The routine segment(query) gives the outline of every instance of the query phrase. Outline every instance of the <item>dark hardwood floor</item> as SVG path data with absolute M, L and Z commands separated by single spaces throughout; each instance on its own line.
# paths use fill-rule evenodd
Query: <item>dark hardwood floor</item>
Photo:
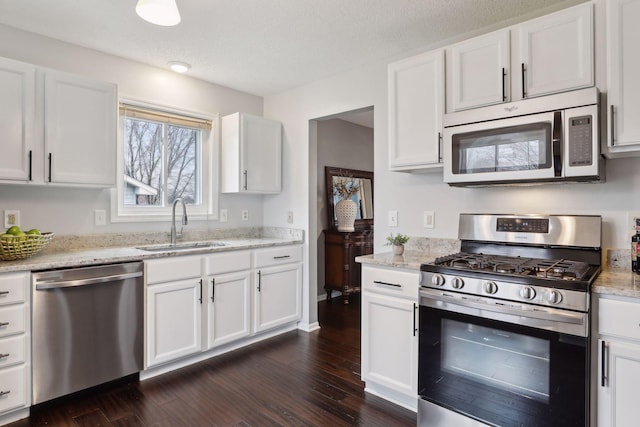
M 416 426 L 416 415 L 411 412 L 364 392 L 360 376 L 360 295 L 353 295 L 351 304 L 343 305 L 341 299 L 319 302 L 320 330 L 312 333 L 294 331 L 212 359 L 141 382 L 134 379 L 111 384 L 77 394 L 34 408 L 30 418 L 12 423 L 10 427 L 41 426 L 240 426 Z

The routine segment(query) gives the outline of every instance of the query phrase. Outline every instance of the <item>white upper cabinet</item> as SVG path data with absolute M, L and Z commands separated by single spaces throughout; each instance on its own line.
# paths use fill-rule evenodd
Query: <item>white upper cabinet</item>
M 509 100 L 510 31 L 505 29 L 464 41 L 446 48 L 447 89 L 448 109 L 456 111 L 504 102 Z
M 45 99 L 45 160 L 48 173 L 46 178 L 47 182 L 112 186 L 115 185 L 116 161 L 117 98 L 115 85 L 86 79 L 57 71 L 47 70 L 44 77 Z
M 0 180 L 9 180 L 28 181 L 32 165 L 31 160 L 31 154 L 34 136 L 35 67 L 31 65 L 0 58 L 0 113 L 0 135 L 2 135 L 2 153 L 0 157 Z
M 408 171 L 442 167 L 440 140 L 442 128 L 442 117 L 444 110 L 444 50 L 438 50 L 411 57 L 388 65 L 389 139 L 389 166 L 391 170 Z
M 235 113 L 221 118 L 221 192 L 226 193 L 251 193 L 260 194 L 279 193 L 281 189 L 282 135 L 282 126 L 280 122 L 244 113 Z
M 638 45 L 640 41 L 640 0 L 610 0 L 606 2 L 607 8 L 607 46 L 608 126 L 607 145 L 604 149 L 605 153 L 610 156 L 623 155 L 640 150 L 640 56 L 638 52 Z
M 117 91 L 115 85 L 82 78 L 62 72 L 39 68 L 33 65 L 0 58 L 0 133 L 3 139 L 0 161 L 0 181 L 7 183 L 55 184 L 89 186 L 115 186 L 116 162 Z
M 514 67 L 512 76 L 519 72 L 520 78 L 512 78 L 514 97 L 532 97 L 586 87 L 594 86 L 594 53 L 593 4 L 587 3 L 522 23 L 519 27 L 520 63 Z

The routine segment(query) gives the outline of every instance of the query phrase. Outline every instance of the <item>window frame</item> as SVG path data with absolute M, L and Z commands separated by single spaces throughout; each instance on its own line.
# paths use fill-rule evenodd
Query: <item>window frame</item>
M 220 163 L 219 159 L 220 121 L 220 115 L 176 108 L 156 103 L 150 103 L 136 100 L 121 98 L 118 105 L 125 104 L 151 110 L 201 119 L 210 120 L 213 128 L 209 131 L 203 130 L 201 136 L 201 198 L 202 202 L 201 206 L 187 205 L 189 219 L 196 220 L 218 220 L 219 192 L 219 175 Z M 170 220 L 172 215 L 172 206 L 155 207 L 149 206 L 140 207 L 124 206 L 124 124 L 123 115 L 118 111 L 117 150 L 117 186 L 111 190 L 111 222 L 149 222 Z

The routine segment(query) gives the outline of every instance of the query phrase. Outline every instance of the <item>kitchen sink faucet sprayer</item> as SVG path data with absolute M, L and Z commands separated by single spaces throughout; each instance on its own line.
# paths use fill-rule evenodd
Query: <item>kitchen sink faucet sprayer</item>
M 172 210 L 172 221 L 170 242 L 172 245 L 176 243 L 177 232 L 176 231 L 176 206 L 179 201 L 182 205 L 183 210 L 182 219 L 182 224 L 181 229 L 180 236 L 182 236 L 182 230 L 183 226 L 188 224 L 188 220 L 187 215 L 186 206 L 184 202 L 181 198 L 178 198 L 173 201 Z

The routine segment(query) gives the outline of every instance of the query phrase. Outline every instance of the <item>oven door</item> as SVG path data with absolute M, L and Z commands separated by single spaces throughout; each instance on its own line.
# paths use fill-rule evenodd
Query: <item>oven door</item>
M 580 336 L 556 331 L 556 323 L 562 327 L 564 320 L 552 318 L 558 313 L 541 311 L 529 319 L 524 312 L 511 314 L 517 308 L 508 308 L 501 314 L 499 304 L 490 302 L 486 310 L 481 308 L 481 298 L 459 296 L 451 298 L 442 292 L 421 290 L 419 350 L 419 424 L 432 427 L 453 425 L 538 426 L 588 426 L 589 368 L 588 336 Z M 588 314 L 584 313 L 568 313 L 568 324 L 575 324 L 580 316 L 586 327 Z M 457 418 L 465 422 L 452 421 Z M 452 411 L 450 416 L 442 415 Z
M 460 183 L 486 183 L 519 182 L 542 180 L 549 180 L 562 175 L 562 111 L 557 111 L 444 128 L 444 152 L 445 156 L 444 181 L 451 184 Z

